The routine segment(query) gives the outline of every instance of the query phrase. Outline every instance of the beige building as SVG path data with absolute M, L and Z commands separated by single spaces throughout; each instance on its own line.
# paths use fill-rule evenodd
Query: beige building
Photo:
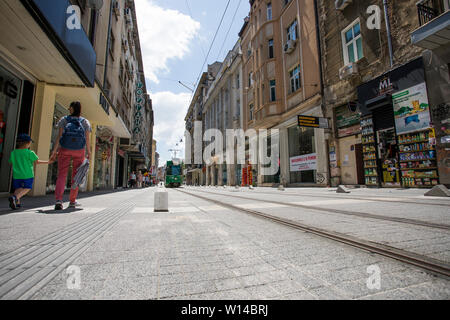
M 274 1 L 255 0 L 250 2 L 250 14 L 240 33 L 243 62 L 243 121 L 244 129 L 279 129 L 280 171 L 273 176 L 261 175 L 259 166 L 252 166 L 253 184 L 268 186 L 281 183 L 289 185 L 326 185 L 328 181 L 328 168 L 326 144 L 329 134 L 323 129 L 301 127 L 297 126 L 297 116 L 302 115 L 318 117 L 324 117 L 322 103 L 317 26 L 314 1 L 296 0 Z M 303 161 L 304 165 L 295 165 Z
M 32 147 L 41 159 L 47 159 L 57 135 L 55 124 L 63 116 L 68 114 L 68 106 L 73 101 L 80 101 L 82 105 L 82 115 L 90 121 L 93 129 L 91 136 L 91 148 L 94 165 L 90 169 L 87 189 L 118 187 L 125 183 L 128 167 L 129 149 L 135 158 L 144 157 L 145 150 L 150 150 L 144 139 L 151 141 L 153 118 L 150 99 L 146 95 L 135 13 L 134 2 L 122 0 L 105 0 L 100 8 L 92 7 L 92 2 L 63 0 L 47 2 L 6 0 L 0 3 L 0 25 L 2 29 L 0 36 L 0 74 L 2 82 L 9 83 L 1 95 L 0 121 L 2 129 L 0 169 L 0 192 L 6 194 L 10 189 L 11 169 L 7 161 L 18 133 L 29 133 L 35 142 Z M 56 165 L 36 167 L 33 195 L 41 195 L 54 190 L 56 179 Z M 136 94 L 143 96 L 141 120 L 135 122 Z M 127 56 L 122 47 L 124 38 L 132 39 L 128 43 L 131 53 Z M 128 67 L 128 80 L 121 79 L 121 63 Z M 140 80 L 143 92 L 137 92 Z M 136 127 L 142 131 L 135 135 Z

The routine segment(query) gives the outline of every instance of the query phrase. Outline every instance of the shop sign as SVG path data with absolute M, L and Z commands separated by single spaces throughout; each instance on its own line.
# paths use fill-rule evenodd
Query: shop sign
M 399 92 L 392 96 L 396 129 L 398 134 L 402 134 L 425 129 L 430 127 L 430 116 L 429 107 L 426 84 L 422 83 Z
M 350 110 L 348 105 L 344 105 L 335 109 L 336 117 L 336 122 L 337 128 L 341 128 L 350 126 L 361 123 L 360 122 L 360 114 L 357 112 L 353 112 Z
M 391 80 L 389 76 L 387 76 L 383 78 L 382 77 L 379 83 L 379 95 L 382 95 L 393 91 L 394 90 L 394 86 L 391 82 Z
M 117 153 L 118 151 L 118 153 L 121 157 L 125 157 L 125 151 L 124 151 L 120 149 L 118 149 Z
M 293 157 L 290 158 L 290 171 L 293 172 L 317 170 L 317 153 L 311 153 L 313 154 L 309 154 Z
M 298 125 L 302 127 L 306 127 L 321 128 L 328 129 L 329 127 L 328 119 L 326 118 L 322 118 L 309 116 L 299 115 L 298 118 Z
M 347 136 L 349 135 L 353 135 L 358 133 L 361 131 L 361 127 L 360 124 L 359 124 L 349 127 L 338 129 L 338 136 L 341 137 Z

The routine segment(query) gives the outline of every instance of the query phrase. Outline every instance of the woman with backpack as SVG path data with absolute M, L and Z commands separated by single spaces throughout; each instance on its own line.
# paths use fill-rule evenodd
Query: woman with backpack
M 80 102 L 72 102 L 69 108 L 70 116 L 66 116 L 60 119 L 57 125 L 59 132 L 50 160 L 58 159 L 58 174 L 55 191 L 56 204 L 55 205 L 55 210 L 63 210 L 63 197 L 67 175 L 71 160 L 73 161 L 72 170 L 72 183 L 77 170 L 86 158 L 91 159 L 90 140 L 90 133 L 92 129 L 89 121 L 81 116 L 81 106 Z M 78 187 L 75 189 L 71 188 L 70 193 L 70 201 L 69 208 L 75 208 L 77 204 L 76 200 L 78 193 Z M 86 149 L 87 151 L 87 158 L 86 155 Z

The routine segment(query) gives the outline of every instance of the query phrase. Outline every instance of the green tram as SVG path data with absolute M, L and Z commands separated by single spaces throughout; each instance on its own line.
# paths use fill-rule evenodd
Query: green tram
M 165 186 L 171 188 L 175 187 L 176 188 L 180 187 L 183 181 L 182 173 L 182 169 L 180 164 L 174 161 L 167 161 L 166 165 L 165 178 Z

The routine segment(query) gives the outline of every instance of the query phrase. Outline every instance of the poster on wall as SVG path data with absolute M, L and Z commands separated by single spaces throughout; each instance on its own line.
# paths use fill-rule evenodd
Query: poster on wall
M 317 170 L 317 153 L 312 153 L 314 154 L 310 154 L 293 157 L 290 158 L 290 171 L 293 172 Z
M 420 84 L 399 92 L 393 95 L 392 96 L 394 112 L 397 134 L 402 134 L 425 129 L 430 127 L 430 116 L 428 99 L 426 86 L 425 82 Z

